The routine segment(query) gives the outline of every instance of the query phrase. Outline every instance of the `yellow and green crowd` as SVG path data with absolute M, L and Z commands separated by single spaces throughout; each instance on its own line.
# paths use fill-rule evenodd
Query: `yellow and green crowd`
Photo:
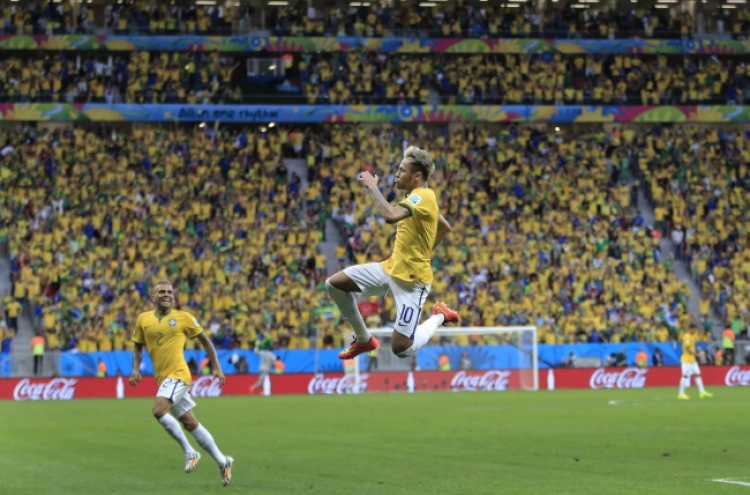
M 173 279 L 181 307 L 195 313 L 219 345 L 249 348 L 259 331 L 292 348 L 308 348 L 307 335 L 313 308 L 329 305 L 315 289 L 325 275 L 325 259 L 318 250 L 326 208 L 322 198 L 309 197 L 309 191 L 301 191 L 300 178 L 288 171 L 281 160 L 282 148 L 302 141 L 302 134 L 282 129 L 271 134 L 257 130 L 205 132 L 204 128 L 137 128 L 131 133 L 70 127 L 53 131 L 40 130 L 32 140 L 27 130 L 3 130 L 0 139 L 13 148 L 0 161 L 0 185 L 4 192 L 0 201 L 0 239 L 9 241 L 14 283 L 12 298 L 28 306 L 47 335 L 49 348 L 76 346 L 82 351 L 130 348 L 128 336 L 138 313 L 148 308 L 151 284 L 158 278 Z
M 282 347 L 301 350 L 316 345 L 313 335 L 319 330 L 319 345 L 340 347 L 346 323 L 338 322 L 323 287 L 328 260 L 320 249 L 326 220 L 331 217 L 341 228 L 344 240 L 335 252 L 339 267 L 387 258 L 396 230 L 384 223 L 354 178 L 360 170 L 372 170 L 381 177 L 385 196 L 394 203 L 393 174 L 406 144 L 427 148 L 437 165 L 430 183 L 453 230 L 433 254 L 435 278 L 427 308 L 439 299 L 459 310 L 465 325 L 504 326 L 537 325 L 542 343 L 583 342 L 668 341 L 677 339 L 689 323 L 689 287 L 675 276 L 675 261 L 684 259 L 700 287 L 700 314 L 708 330 L 711 305 L 726 325 L 741 333 L 748 323 L 746 292 L 750 270 L 744 214 L 748 171 L 744 133 L 685 127 L 593 127 L 581 134 L 549 127 L 452 125 L 431 127 L 347 124 L 299 128 L 238 128 L 137 126 L 131 131 L 79 126 L 0 129 L 0 190 L 0 239 L 9 245 L 14 290 L 3 298 L 3 310 L 18 313 L 22 304 L 46 334 L 49 348 L 92 350 L 129 349 L 129 331 L 138 313 L 148 307 L 151 284 L 160 277 L 173 280 L 180 307 L 194 313 L 220 347 L 250 348 L 260 332 Z M 386 325 L 396 317 L 392 298 L 372 299 L 367 321 L 370 326 Z M 309 185 L 285 166 L 284 157 L 307 157 Z M 636 200 L 639 187 L 644 187 L 654 209 L 654 224 L 648 223 Z M 677 258 L 661 250 L 660 239 L 667 235 L 678 245 Z M 458 342 L 493 343 L 493 337 L 465 337 Z

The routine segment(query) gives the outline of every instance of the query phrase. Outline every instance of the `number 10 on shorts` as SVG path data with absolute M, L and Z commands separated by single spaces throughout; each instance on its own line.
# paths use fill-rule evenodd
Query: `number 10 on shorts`
M 401 312 L 399 319 L 402 324 L 410 324 L 414 315 L 414 310 L 413 308 L 408 306 L 403 306 Z

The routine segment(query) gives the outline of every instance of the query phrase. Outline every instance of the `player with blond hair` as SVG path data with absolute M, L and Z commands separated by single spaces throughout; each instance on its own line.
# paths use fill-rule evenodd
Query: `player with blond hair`
M 397 317 L 392 336 L 391 349 L 395 355 L 404 358 L 414 355 L 416 351 L 425 345 L 440 325 L 460 321 L 459 314 L 440 302 L 434 304 L 431 317 L 419 326 L 422 306 L 430 290 L 433 279 L 431 264 L 432 251 L 452 228 L 439 211 L 435 192 L 426 184 L 436 168 L 428 152 L 413 146 L 407 148 L 395 174 L 395 187 L 405 193 L 404 199 L 394 206 L 385 199 L 378 187 L 378 177 L 366 172 L 359 173 L 358 180 L 372 199 L 386 223 L 398 225 L 392 255 L 386 261 L 350 266 L 332 276 L 326 281 L 326 289 L 343 315 L 353 327 L 355 338 L 353 343 L 338 355 L 340 359 L 346 360 L 379 347 L 379 341 L 369 333 L 357 306 L 354 293 L 361 293 L 362 297 L 378 296 L 392 293 L 395 301 Z
M 182 447 L 186 461 L 185 472 L 190 473 L 195 469 L 201 456 L 191 445 L 181 428 L 180 423 L 194 436 L 198 444 L 206 450 L 217 463 L 224 487 L 231 481 L 233 458 L 222 454 L 209 431 L 198 422 L 192 410 L 196 405 L 188 391 L 192 378 L 183 353 L 187 338 L 198 338 L 213 365 L 213 374 L 219 381 L 219 386 L 224 387 L 225 378 L 214 347 L 195 317 L 186 312 L 173 309 L 174 297 L 172 284 L 167 280 L 159 280 L 155 286 L 152 295 L 156 310 L 141 313 L 137 320 L 132 340 L 135 344 L 133 356 L 133 371 L 128 382 L 135 387 L 142 379 L 140 369 L 143 347 L 147 349 L 151 358 L 158 389 L 152 411 L 155 417 L 164 428 Z

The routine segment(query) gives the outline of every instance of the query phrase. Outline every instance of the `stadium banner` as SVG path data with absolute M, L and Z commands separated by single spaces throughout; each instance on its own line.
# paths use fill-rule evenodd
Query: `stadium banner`
M 10 362 L 10 352 L 2 352 L 0 355 L 0 377 L 8 377 L 11 369 Z
M 74 353 L 60 353 L 60 374 L 64 376 L 96 376 L 98 361 L 101 358 L 107 369 L 106 375 L 111 377 L 120 374 L 128 377 L 132 372 L 132 351 L 111 351 L 109 352 Z M 293 350 L 277 349 L 272 352 L 285 363 L 285 369 L 287 373 L 295 373 L 314 372 L 316 356 L 314 350 Z M 233 363 L 238 362 L 239 358 L 244 356 L 247 362 L 249 373 L 258 373 L 261 358 L 252 351 L 246 350 L 227 350 L 217 349 L 217 354 L 225 374 L 235 374 Z M 339 349 L 323 349 L 318 352 L 318 371 L 327 372 L 343 371 L 342 362 L 337 356 Z M 198 365 L 207 356 L 203 350 L 189 350 L 184 352 L 186 361 L 193 361 Z M 141 367 L 142 375 L 153 375 L 153 366 L 148 352 L 144 352 Z
M 522 373 L 517 370 L 455 371 L 376 372 L 360 374 L 359 393 L 378 392 L 489 391 L 517 390 L 521 388 Z M 84 377 L 74 378 L 47 378 L 0 379 L 0 400 L 66 400 L 86 398 L 148 398 L 156 396 L 157 385 L 154 377 L 145 377 L 137 387 L 129 386 L 126 377 L 112 377 L 98 378 Z M 582 389 L 668 387 L 677 387 L 681 373 L 678 366 L 653 368 L 554 369 L 554 386 L 548 389 Z M 354 376 L 341 373 L 302 373 L 296 374 L 270 375 L 270 394 L 339 394 L 352 393 L 355 382 Z M 192 396 L 201 398 L 234 395 L 253 395 L 252 387 L 257 380 L 257 375 L 242 375 L 228 376 L 224 387 L 220 388 L 217 379 L 211 376 L 194 377 L 189 390 Z M 750 366 L 704 366 L 701 371 L 706 386 L 750 386 Z M 540 383 L 550 383 L 548 370 L 540 370 Z
M 531 346 L 493 345 L 478 346 L 426 346 L 417 355 L 417 364 L 421 370 L 437 370 L 441 354 L 448 356 L 452 369 L 458 369 L 462 355 L 465 351 L 472 363 L 472 368 L 480 370 L 530 368 Z M 643 348 L 651 357 L 656 349 L 660 350 L 665 365 L 679 365 L 681 353 L 681 343 L 627 343 L 623 344 L 588 344 L 538 345 L 539 367 L 559 366 L 571 353 L 580 358 L 598 358 L 603 364 L 611 354 L 621 352 L 624 348 L 628 364 L 634 364 L 636 355 Z M 132 351 L 111 351 L 86 353 L 60 352 L 60 373 L 64 376 L 96 376 L 100 357 L 106 366 L 107 376 L 128 375 L 132 372 Z M 337 356 L 339 349 L 322 349 L 318 351 L 316 368 L 316 351 L 278 349 L 273 351 L 284 363 L 287 373 L 343 372 L 342 362 Z M 235 374 L 234 365 L 242 355 L 247 360 L 249 373 L 257 373 L 260 360 L 258 355 L 248 350 L 219 350 L 217 352 L 225 374 Z M 185 360 L 201 363 L 206 356 L 203 350 L 185 351 Z M 144 375 L 153 375 L 153 370 L 149 354 L 144 352 L 141 371 Z M 360 368 L 367 369 L 367 356 L 360 356 Z M 8 376 L 7 372 L 1 376 Z
M 678 366 L 664 366 L 662 367 L 640 367 L 561 369 L 548 369 L 540 370 L 540 386 L 547 384 L 547 389 L 599 389 L 661 387 L 678 387 L 682 369 Z M 705 385 L 712 386 L 750 386 L 750 366 L 714 366 L 706 365 L 699 368 Z
M 507 54 L 534 53 L 590 54 L 677 54 L 739 55 L 750 53 L 750 42 L 746 40 L 707 39 L 685 40 L 665 40 L 632 38 L 615 40 L 601 39 L 506 39 L 476 38 L 403 38 L 304 37 L 204 36 L 198 35 L 176 36 L 82 35 L 0 35 L 0 47 L 7 50 L 102 51 L 183 51 L 258 52 L 284 53 L 295 52 L 330 52 L 375 51 L 383 53 L 484 53 Z
M 105 122 L 131 121 L 136 122 L 182 122 L 186 123 L 220 121 L 224 123 L 333 123 L 338 122 L 371 123 L 385 122 L 400 123 L 449 123 L 472 122 L 514 123 L 606 123 L 610 122 L 659 123 L 697 122 L 704 123 L 750 123 L 750 106 L 727 105 L 723 106 L 656 106 L 516 105 L 259 105 L 213 104 L 209 105 L 173 104 L 28 103 L 0 103 L 0 120 L 18 121 Z

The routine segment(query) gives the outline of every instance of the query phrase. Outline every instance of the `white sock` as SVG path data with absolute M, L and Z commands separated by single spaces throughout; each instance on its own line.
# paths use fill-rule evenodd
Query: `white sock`
M 680 383 L 680 389 L 679 393 L 684 395 L 685 391 L 685 388 L 690 386 L 689 385 L 690 381 L 689 383 L 690 378 L 688 377 L 682 377 Z
M 199 445 L 211 455 L 220 467 L 224 467 L 226 463 L 226 459 L 225 457 L 218 448 L 212 436 L 209 431 L 199 424 L 191 433 L 196 439 Z
M 398 357 L 408 357 L 413 355 L 428 342 L 438 327 L 444 323 L 445 319 L 444 314 L 440 313 L 439 314 L 435 314 L 417 327 L 413 337 L 413 345 L 405 351 L 399 354 Z
M 702 378 L 701 376 L 696 376 L 695 379 L 696 384 L 699 390 L 699 393 L 704 393 L 705 391 L 703 383 Z
M 360 343 L 365 343 L 369 341 L 371 336 L 366 327 L 366 325 L 357 306 L 355 297 L 353 293 L 345 292 L 331 285 L 327 279 L 326 284 L 326 288 L 329 294 L 335 302 L 342 314 L 348 321 L 351 325 L 354 331 L 356 341 Z
M 196 452 L 190 444 L 183 431 L 178 420 L 169 414 L 166 414 L 158 419 L 164 428 L 181 446 L 185 454 Z

